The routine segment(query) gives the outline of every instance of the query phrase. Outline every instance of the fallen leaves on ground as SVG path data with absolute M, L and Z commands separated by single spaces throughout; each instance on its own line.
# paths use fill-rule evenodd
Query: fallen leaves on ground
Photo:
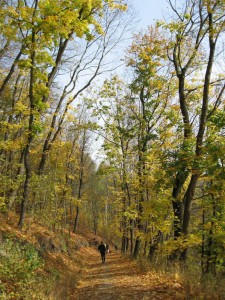
M 104 298 L 104 300 L 127 300 L 131 299 L 140 300 L 138 299 L 145 300 L 150 299 L 155 300 L 159 299 L 164 300 L 176 300 L 185 298 L 185 292 L 182 283 L 178 282 L 174 279 L 164 278 L 154 272 L 143 273 L 140 269 L 135 261 L 121 257 L 121 255 L 117 253 L 113 253 L 107 254 L 105 264 L 101 263 L 99 254 L 97 251 L 89 257 L 83 277 L 79 282 L 75 293 L 71 295 L 71 299 L 81 300 L 90 299 L 99 300 Z

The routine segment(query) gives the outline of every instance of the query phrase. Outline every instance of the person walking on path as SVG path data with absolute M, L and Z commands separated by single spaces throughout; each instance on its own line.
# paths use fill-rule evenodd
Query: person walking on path
M 105 263 L 106 247 L 105 245 L 102 241 L 101 243 L 98 247 L 98 249 L 101 255 L 102 263 Z

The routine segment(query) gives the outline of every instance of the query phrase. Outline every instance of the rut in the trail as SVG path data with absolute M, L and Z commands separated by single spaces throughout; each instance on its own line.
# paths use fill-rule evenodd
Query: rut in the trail
M 93 300 L 130 300 L 145 300 L 149 299 L 156 300 L 156 299 L 167 300 L 185 299 L 183 290 L 180 284 L 175 282 L 164 282 L 155 274 L 147 273 L 149 274 L 143 274 L 137 266 L 136 263 L 130 260 L 122 258 L 118 253 L 111 253 L 106 256 L 106 263 L 102 264 L 100 261 L 100 256 L 98 252 L 92 256 L 87 264 L 85 273 L 71 299 L 82 300 L 92 299 Z

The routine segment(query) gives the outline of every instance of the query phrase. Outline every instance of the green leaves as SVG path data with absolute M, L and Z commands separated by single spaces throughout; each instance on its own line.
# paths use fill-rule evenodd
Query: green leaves
M 1 259 L 0 268 L 0 274 L 1 280 L 0 285 L 1 291 L 6 297 L 5 299 L 17 298 L 21 298 L 27 295 L 27 290 L 35 290 L 34 281 L 37 276 L 37 272 L 38 268 L 43 267 L 43 262 L 38 253 L 32 245 L 27 244 L 23 244 L 19 242 L 13 237 L 9 236 L 9 237 L 4 236 L 4 239 L 0 247 L 0 255 Z

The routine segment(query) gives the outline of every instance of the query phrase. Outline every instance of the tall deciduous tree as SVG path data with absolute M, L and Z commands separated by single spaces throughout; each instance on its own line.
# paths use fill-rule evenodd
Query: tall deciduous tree
M 219 52 L 220 42 L 223 36 L 225 15 L 223 1 L 212 1 L 184 1 L 178 4 L 172 1 L 169 1 L 171 7 L 175 14 L 175 20 L 166 25 L 171 34 L 171 49 L 169 58 L 173 64 L 178 82 L 178 98 L 183 121 L 183 139 L 181 145 L 181 151 L 185 151 L 187 156 L 184 161 L 181 156 L 179 162 L 180 168 L 177 172 L 172 194 L 173 199 L 174 221 L 174 235 L 175 239 L 183 235 L 186 239 L 188 235 L 191 212 L 191 206 L 195 192 L 197 183 L 203 171 L 202 163 L 204 159 L 205 135 L 207 127 L 207 123 L 220 105 L 222 100 L 225 87 L 223 80 L 217 73 L 216 67 L 216 63 L 219 59 Z M 184 194 L 180 192 L 188 179 L 188 184 Z M 187 247 L 182 253 L 182 258 L 186 259 Z M 195 78 L 198 78 L 194 85 L 189 83 Z M 220 83 L 221 88 L 219 92 L 215 86 Z M 188 166 L 191 160 L 191 168 Z
M 20 99 L 22 94 L 24 98 L 24 104 L 26 108 L 25 119 L 27 123 L 21 154 L 20 162 L 24 162 L 25 175 L 19 227 L 23 227 L 26 206 L 32 174 L 35 169 L 31 162 L 30 152 L 34 146 L 34 141 L 37 135 L 42 129 L 46 117 L 50 104 L 56 105 L 49 132 L 45 140 L 41 161 L 39 167 L 39 175 L 43 170 L 46 156 L 61 130 L 70 104 L 93 80 L 100 71 L 100 67 L 106 54 L 113 48 L 120 38 L 119 35 L 115 43 L 112 42 L 116 25 L 118 29 L 119 23 L 112 23 L 126 7 L 122 2 L 96 0 L 91 2 L 87 1 L 49 1 L 36 0 L 32 1 L 2 1 L 1 22 L 3 29 L 1 36 L 4 44 L 1 53 L 5 66 L 1 82 L 0 92 L 3 99 L 7 98 L 10 85 L 16 82 L 16 86 L 25 82 L 25 89 L 16 88 L 12 100 L 12 107 L 14 111 L 15 99 Z M 55 99 L 53 86 L 61 77 L 57 77 L 63 66 L 70 65 L 71 76 L 67 76 L 68 83 L 64 86 L 62 95 L 59 97 L 59 101 L 54 103 Z M 89 77 L 86 72 L 87 82 L 72 94 L 78 82 L 79 75 L 84 75 L 88 68 L 94 68 Z M 73 57 L 66 55 L 72 46 L 78 50 L 77 44 L 86 44 L 79 54 L 75 53 Z M 16 46 L 11 60 L 4 59 L 10 45 Z M 71 62 L 75 57 L 76 63 L 71 65 Z M 91 45 L 94 51 L 90 57 Z M 5 140 L 9 138 L 6 129 Z M 8 117 L 8 124 L 12 118 Z M 66 98 L 71 94 L 70 100 Z
M 134 36 L 134 40 L 132 45 L 129 50 L 129 55 L 127 59 L 128 65 L 133 68 L 133 79 L 130 87 L 134 98 L 136 98 L 134 102 L 137 108 L 134 112 L 136 116 L 138 131 L 136 132 L 137 136 L 138 159 L 137 166 L 137 171 L 139 184 L 138 205 L 138 213 L 137 224 L 140 235 L 137 235 L 134 252 L 134 257 L 138 257 L 141 239 L 141 232 L 143 232 L 144 226 L 142 219 L 144 203 L 147 201 L 146 179 L 147 167 L 148 164 L 147 159 L 149 150 L 154 140 L 157 136 L 157 129 L 164 117 L 164 111 L 165 111 L 170 98 L 171 93 L 169 84 L 171 77 L 169 73 L 169 65 L 166 58 L 166 46 L 168 42 L 164 35 L 155 27 L 149 27 L 147 33 Z

